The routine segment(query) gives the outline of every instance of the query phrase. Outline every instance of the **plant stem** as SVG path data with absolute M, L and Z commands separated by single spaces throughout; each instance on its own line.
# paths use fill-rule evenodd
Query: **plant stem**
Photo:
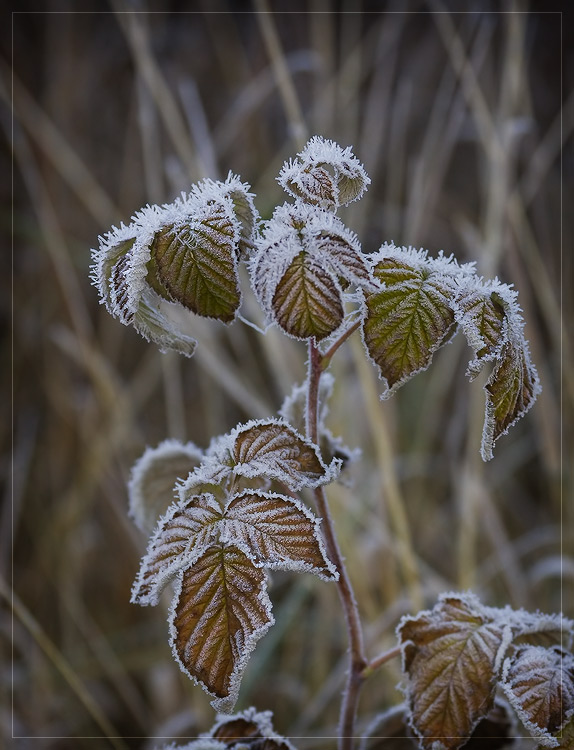
M 395 646 L 395 647 L 381 654 L 368 663 L 362 673 L 362 678 L 366 679 L 388 661 L 400 655 L 401 651 L 401 646 Z
M 320 364 L 321 370 L 325 370 L 328 366 L 333 356 L 340 346 L 358 329 L 362 322 L 362 318 L 358 318 L 353 324 L 348 327 L 326 352 L 321 359 Z
M 363 673 L 367 664 L 364 648 L 362 628 L 357 604 L 338 543 L 324 488 L 319 486 L 314 493 L 318 511 L 322 519 L 327 551 L 339 574 L 338 589 L 345 617 L 349 642 L 349 668 L 341 708 L 339 730 L 339 750 L 352 750 L 353 746 L 354 726 L 359 695 L 363 680 Z M 307 437 L 314 443 L 318 443 L 318 396 L 320 379 L 323 369 L 323 358 L 313 338 L 309 340 L 309 349 L 307 395 L 307 412 L 306 419 Z

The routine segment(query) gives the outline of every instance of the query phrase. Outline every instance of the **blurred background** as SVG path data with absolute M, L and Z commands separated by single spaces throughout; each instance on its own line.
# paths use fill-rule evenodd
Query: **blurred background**
M 210 728 L 214 715 L 207 696 L 180 673 L 167 644 L 166 605 L 146 610 L 129 603 L 130 588 L 147 541 L 128 519 L 126 485 L 132 464 L 146 448 L 172 436 L 204 446 L 241 420 L 275 414 L 291 387 L 305 378 L 305 347 L 271 330 L 265 338 L 239 322 L 229 328 L 194 318 L 190 330 L 201 342 L 193 360 L 164 355 L 106 313 L 89 281 L 90 252 L 100 235 L 149 202 L 167 202 L 202 177 L 224 178 L 231 169 L 251 184 L 263 219 L 287 198 L 274 180 L 282 164 L 315 133 L 351 146 L 373 180 L 367 195 L 341 215 L 371 253 L 385 240 L 477 261 L 479 273 L 515 284 L 544 391 L 530 413 L 497 444 L 494 460 L 485 465 L 478 456 L 485 398 L 479 382 L 469 383 L 464 374 L 471 353 L 461 335 L 436 355 L 432 366 L 385 403 L 377 401 L 381 383 L 352 338 L 331 365 L 337 382 L 327 426 L 363 452 L 348 485 L 328 488 L 333 514 L 364 621 L 370 656 L 395 645 L 394 629 L 402 615 L 433 605 L 441 591 L 473 589 L 487 604 L 574 615 L 574 507 L 571 484 L 574 383 L 572 340 L 572 203 L 574 103 L 573 25 L 544 2 L 318 0 L 104 1 L 47 1 L 43 10 L 23 0 L 3 25 L 0 67 L 1 120 L 3 329 L 2 474 L 6 480 L 0 536 L 1 731 L 18 748 L 153 748 L 163 743 L 153 737 L 191 737 Z M 335 587 L 309 576 L 276 573 L 270 589 L 277 624 L 257 646 L 244 677 L 238 706 L 273 710 L 275 726 L 301 748 L 332 748 L 345 669 L 346 637 Z M 372 676 L 361 697 L 359 730 L 384 709 L 401 702 L 397 659 Z M 245 317 L 260 319 L 255 303 L 247 294 Z

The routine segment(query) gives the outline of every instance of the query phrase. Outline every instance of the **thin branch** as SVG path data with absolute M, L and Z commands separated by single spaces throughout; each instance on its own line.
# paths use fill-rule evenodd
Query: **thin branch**
M 340 715 L 339 738 L 339 750 L 352 750 L 354 726 L 360 689 L 363 681 L 362 673 L 368 663 L 365 654 L 362 629 L 358 607 L 338 543 L 324 488 L 319 486 L 314 492 L 317 509 L 323 521 L 322 527 L 325 537 L 328 555 L 339 573 L 338 590 L 345 617 L 349 641 L 349 650 L 350 662 Z M 323 358 L 313 339 L 309 340 L 307 408 L 307 436 L 316 444 L 318 436 L 318 396 Z
M 326 370 L 333 356 L 342 344 L 358 329 L 363 319 L 360 317 L 342 333 L 340 337 L 336 340 L 322 357 L 320 363 L 321 370 Z
M 401 654 L 401 646 L 397 646 L 385 652 L 384 652 L 370 661 L 364 669 L 361 675 L 363 679 L 367 679 L 384 664 Z

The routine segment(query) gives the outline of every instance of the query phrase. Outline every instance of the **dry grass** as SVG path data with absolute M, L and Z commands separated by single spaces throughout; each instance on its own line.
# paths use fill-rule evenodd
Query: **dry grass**
M 148 202 L 165 202 L 203 176 L 222 177 L 231 169 L 253 185 L 264 218 L 284 199 L 274 179 L 282 162 L 314 132 L 351 145 L 373 179 L 367 196 L 344 215 L 370 253 L 385 239 L 453 253 L 462 261 L 477 260 L 480 272 L 516 283 L 544 390 L 534 410 L 498 445 L 493 462 L 483 465 L 478 454 L 483 404 L 481 387 L 463 378 L 468 352 L 461 340 L 439 352 L 431 369 L 410 383 L 389 402 L 378 403 L 376 376 L 352 341 L 332 364 L 338 382 L 330 427 L 364 450 L 353 487 L 328 490 L 340 538 L 360 603 L 371 655 L 394 644 L 393 630 L 402 613 L 433 602 L 440 591 L 471 587 L 489 604 L 574 613 L 574 545 L 570 430 L 574 391 L 573 353 L 567 331 L 572 315 L 570 238 L 571 202 L 574 89 L 567 27 L 561 68 L 561 16 L 538 13 L 489 13 L 498 3 L 483 3 L 479 14 L 442 12 L 475 7 L 454 2 L 224 2 L 172 3 L 173 13 L 154 0 L 138 5 L 144 15 L 119 1 L 82 3 L 82 10 L 106 13 L 26 14 L 32 3 L 21 3 L 14 17 L 13 77 L 14 416 L 12 440 L 13 478 L 2 512 L 1 545 L 3 665 L 2 730 L 22 748 L 155 747 L 153 736 L 191 736 L 210 727 L 213 716 L 207 697 L 180 674 L 168 651 L 165 611 L 130 606 L 129 589 L 145 543 L 126 516 L 126 483 L 131 465 L 146 447 L 172 435 L 204 445 L 245 418 L 274 414 L 291 385 L 304 377 L 304 348 L 272 331 L 265 339 L 239 323 L 229 329 L 198 321 L 199 354 L 191 361 L 161 355 L 100 308 L 88 280 L 89 251 L 98 235 Z M 290 736 L 327 737 L 334 733 L 344 669 L 345 636 L 335 588 L 306 577 L 276 573 L 271 590 L 277 624 L 257 647 L 244 681 L 239 705 L 274 710 L 276 728 Z M 389 663 L 367 685 L 361 703 L 362 725 L 384 708 L 399 702 L 397 663 Z M 0 75 L 5 137 L 11 141 L 8 28 Z M 10 232 L 10 205 L 6 186 L 2 214 L 6 246 Z M 4 399 L 2 436 L 10 446 L 9 399 Z M 293 740 L 301 747 L 331 748 L 330 739 Z M 72 4 L 52 0 L 45 9 L 70 11 Z M 5 348 L 3 378 L 8 391 L 10 351 Z M 529 11 L 527 4 L 507 2 L 506 11 Z M 252 300 L 246 314 L 257 316 Z

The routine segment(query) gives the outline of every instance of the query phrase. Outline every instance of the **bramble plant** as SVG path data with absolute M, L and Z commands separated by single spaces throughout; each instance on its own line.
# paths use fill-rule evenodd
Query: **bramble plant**
M 541 747 L 574 747 L 574 657 L 571 652 L 573 623 L 559 616 L 486 607 L 472 593 L 445 593 L 431 610 L 403 618 L 397 627 L 398 647 L 371 659 L 365 653 L 359 611 L 330 516 L 325 489 L 356 456 L 324 424 L 334 379 L 327 371 L 338 348 L 360 329 L 366 354 L 378 371 L 385 399 L 431 363 L 434 353 L 460 330 L 475 354 L 466 371 L 471 380 L 489 365 L 481 456 L 490 461 L 496 441 L 531 408 L 541 387 L 531 359 L 516 291 L 502 282 L 478 277 L 473 263 L 460 264 L 453 258 L 385 243 L 375 255 L 363 254 L 358 237 L 336 216 L 339 208 L 359 199 L 371 181 L 352 151 L 316 136 L 281 170 L 278 180 L 292 200 L 276 208 L 271 219 L 261 222 L 249 186 L 231 173 L 224 182 L 205 180 L 168 205 L 144 207 L 130 222 L 105 234 L 94 254 L 93 279 L 109 312 L 164 350 L 172 349 L 191 357 L 197 344 L 176 312 L 187 311 L 228 324 L 241 317 L 240 263 L 246 264 L 252 289 L 269 323 L 308 345 L 308 378 L 288 395 L 278 416 L 248 422 L 213 440 L 206 450 L 171 439 L 147 450 L 134 466 L 129 487 L 130 513 L 138 527 L 151 536 L 132 590 L 133 603 L 156 605 L 166 584 L 175 584 L 169 619 L 169 638 L 180 669 L 212 695 L 212 704 L 221 713 L 210 732 L 184 747 L 196 750 L 250 749 L 285 750 L 294 746 L 273 731 L 270 712 L 233 712 L 248 656 L 274 622 L 265 570 L 281 569 L 312 573 L 338 587 L 349 638 L 349 661 L 338 732 L 340 750 L 354 747 L 358 699 L 363 682 L 390 658 L 402 656 L 405 704 L 379 716 L 363 737 L 362 747 L 368 749 L 371 736 L 407 736 L 413 747 L 457 749 L 471 738 L 510 737 L 519 722 Z M 304 502 L 304 489 L 312 490 L 316 516 Z

